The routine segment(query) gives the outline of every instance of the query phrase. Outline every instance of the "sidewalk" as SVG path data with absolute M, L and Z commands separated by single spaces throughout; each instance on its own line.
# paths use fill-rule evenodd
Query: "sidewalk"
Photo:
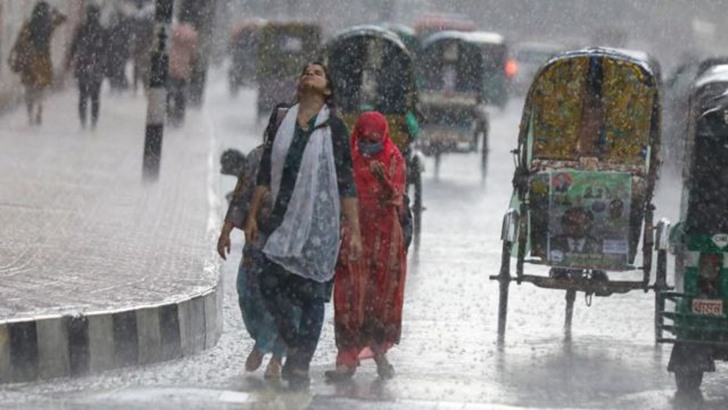
M 214 253 L 214 236 L 219 226 L 217 203 L 219 197 L 212 173 L 217 173 L 217 159 L 211 157 L 214 146 L 212 128 L 202 112 L 190 111 L 183 129 L 166 128 L 160 177 L 155 184 L 141 183 L 142 157 L 147 100 L 142 96 L 111 96 L 103 90 L 101 119 L 96 131 L 81 130 L 77 118 L 75 93 L 72 89 L 49 98 L 42 127 L 30 127 L 22 108 L 0 118 L 0 224 L 3 238 L 0 242 L 0 383 L 79 374 L 131 365 L 157 362 L 191 354 L 214 345 L 221 331 L 221 296 L 218 263 Z

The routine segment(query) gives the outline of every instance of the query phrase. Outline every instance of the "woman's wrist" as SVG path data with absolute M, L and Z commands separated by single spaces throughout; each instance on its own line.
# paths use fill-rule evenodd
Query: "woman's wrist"
M 230 234 L 232 231 L 234 227 L 233 223 L 231 221 L 227 220 L 225 220 L 222 229 L 222 233 L 225 234 Z

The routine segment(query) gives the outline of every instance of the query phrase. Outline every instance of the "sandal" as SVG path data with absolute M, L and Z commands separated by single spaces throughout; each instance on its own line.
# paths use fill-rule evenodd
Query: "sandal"
M 335 370 L 329 370 L 324 373 L 327 382 L 332 383 L 337 383 L 347 381 L 351 379 L 355 373 L 357 367 L 352 367 L 345 365 L 337 365 Z
M 391 379 L 394 377 L 395 373 L 393 365 L 391 365 L 385 355 L 375 356 L 374 358 L 377 368 L 377 373 L 380 379 L 385 380 Z
M 274 357 L 272 357 L 269 362 L 264 373 L 264 379 L 277 379 L 281 378 L 282 366 L 280 360 Z
M 262 365 L 262 361 L 265 354 L 256 347 L 253 347 L 246 360 L 245 365 L 245 370 L 250 372 L 256 371 Z
M 293 390 L 300 390 L 307 389 L 310 385 L 311 380 L 307 371 L 298 369 L 293 369 L 288 372 L 288 379 L 289 388 Z

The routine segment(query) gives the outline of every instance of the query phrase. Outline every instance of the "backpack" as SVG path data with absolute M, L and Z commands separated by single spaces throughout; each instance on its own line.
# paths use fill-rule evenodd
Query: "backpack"
M 404 240 L 405 248 L 405 252 L 408 250 L 412 242 L 414 230 L 413 215 L 412 211 L 410 207 L 410 198 L 405 192 L 403 195 L 403 205 L 399 213 L 399 219 L 402 229 Z

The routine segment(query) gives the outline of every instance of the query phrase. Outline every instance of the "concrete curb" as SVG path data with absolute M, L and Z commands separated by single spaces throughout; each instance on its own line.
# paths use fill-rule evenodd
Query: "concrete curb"
M 217 285 L 199 294 L 183 298 L 174 302 L 140 307 L 132 309 L 73 315 L 53 315 L 38 317 L 28 320 L 11 320 L 0 323 L 0 383 L 23 382 L 67 376 L 78 376 L 110 369 L 161 362 L 195 354 L 216 344 L 222 332 L 222 282 L 218 281 Z

